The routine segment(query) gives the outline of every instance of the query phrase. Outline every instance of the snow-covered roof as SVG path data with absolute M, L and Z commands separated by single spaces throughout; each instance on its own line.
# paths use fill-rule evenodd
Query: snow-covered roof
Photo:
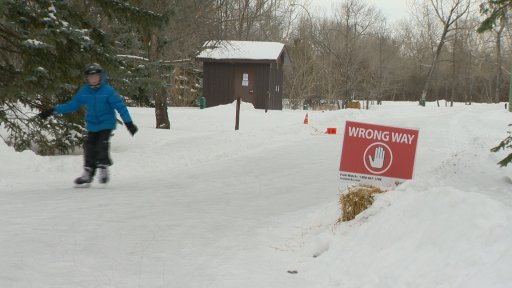
M 269 60 L 274 61 L 280 57 L 281 53 L 286 49 L 284 43 L 274 42 L 244 41 L 208 41 L 202 46 L 206 48 L 196 57 L 200 59 L 229 60 Z

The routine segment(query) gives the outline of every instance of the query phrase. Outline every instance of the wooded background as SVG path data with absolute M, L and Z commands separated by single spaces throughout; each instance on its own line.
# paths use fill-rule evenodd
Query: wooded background
M 98 62 L 107 69 L 113 86 L 120 91 L 130 105 L 155 107 L 156 128 L 170 129 L 171 123 L 167 110 L 168 106 L 194 106 L 201 95 L 201 63 L 194 60 L 207 40 L 239 40 L 272 41 L 285 43 L 292 62 L 286 69 L 284 95 L 289 101 L 290 108 L 302 108 L 303 104 L 327 109 L 338 107 L 340 102 L 347 99 L 410 101 L 437 101 L 437 105 L 450 105 L 453 101 L 493 103 L 507 99 L 512 59 L 510 49 L 512 38 L 508 14 L 509 1 L 495 0 L 482 3 L 477 0 L 409 0 L 410 16 L 397 23 L 390 23 L 380 10 L 362 0 L 339 0 L 332 16 L 326 17 L 311 13 L 309 2 L 295 0 L 49 0 L 0 0 L 0 124 L 9 132 L 3 139 L 20 150 L 37 145 L 41 153 L 65 152 L 82 141 L 83 126 L 80 114 L 53 118 L 48 123 L 32 117 L 39 111 L 69 99 L 83 82 L 82 69 L 86 63 Z

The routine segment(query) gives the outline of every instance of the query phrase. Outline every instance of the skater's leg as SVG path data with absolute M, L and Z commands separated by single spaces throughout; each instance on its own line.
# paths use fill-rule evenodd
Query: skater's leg
M 98 140 L 98 134 L 90 131 L 87 135 L 86 141 L 84 145 L 84 170 L 82 176 L 75 179 L 75 184 L 79 185 L 80 188 L 84 185 L 88 186 L 90 182 L 91 183 L 95 173 L 96 167 L 96 161 L 97 156 L 96 147 L 96 143 Z
M 99 139 L 97 145 L 98 150 L 97 161 L 98 165 L 97 166 L 99 170 L 99 179 L 100 183 L 106 183 L 109 181 L 109 177 L 108 166 L 112 165 L 112 161 L 109 154 L 110 143 L 109 140 L 111 136 L 111 130 L 103 130 L 99 132 Z
M 84 146 L 84 167 L 88 167 L 91 168 L 92 172 L 92 177 L 94 177 L 98 160 L 98 142 L 100 137 L 100 133 L 98 132 L 89 132 Z
M 110 151 L 109 153 L 110 147 L 110 139 L 112 132 L 112 130 L 104 130 L 97 132 L 98 134 L 98 139 L 96 144 L 97 150 L 96 161 L 97 159 L 97 164 L 106 166 L 110 166 L 112 165 L 112 161 L 110 157 Z

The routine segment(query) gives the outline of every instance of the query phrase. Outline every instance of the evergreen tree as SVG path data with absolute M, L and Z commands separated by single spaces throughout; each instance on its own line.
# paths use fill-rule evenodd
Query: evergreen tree
M 503 149 L 512 149 L 512 132 L 510 131 L 508 132 L 509 136 L 507 137 L 502 141 L 501 141 L 499 145 L 491 149 L 492 152 L 497 152 Z M 512 153 L 510 153 L 510 154 L 499 162 L 498 163 L 501 167 L 505 167 L 506 166 L 512 162 Z M 512 127 L 512 124 L 508 125 Z
M 485 3 L 483 3 L 480 5 L 482 14 L 486 15 L 487 17 L 481 24 L 477 31 L 480 33 L 493 29 L 496 24 L 496 21 L 500 20 L 506 17 L 506 13 L 512 6 L 512 0 L 489 0 Z M 507 149 L 512 149 L 512 132 L 509 131 L 509 136 L 502 140 L 499 145 L 491 149 L 492 152 L 496 152 Z M 505 166 L 512 162 L 512 153 L 511 153 L 497 164 L 504 168 Z M 512 127 L 512 124 L 508 125 Z
M 140 59 L 133 62 L 134 58 L 127 58 L 126 61 L 136 67 L 137 73 L 131 74 L 137 77 L 126 80 L 132 85 L 137 82 L 139 97 L 141 93 L 153 95 L 155 110 L 156 124 L 156 128 L 163 129 L 170 129 L 170 123 L 167 111 L 168 101 L 168 84 L 173 67 L 172 65 L 163 59 L 163 52 L 168 39 L 162 37 L 163 29 L 163 25 L 167 24 L 174 12 L 174 6 L 171 0 L 153 0 L 149 1 L 139 0 L 126 1 L 116 0 L 93 0 L 96 5 L 101 8 L 110 19 L 114 19 L 127 26 L 135 29 L 141 37 L 141 43 L 144 48 L 146 55 L 144 63 L 140 63 Z M 154 9 L 163 13 L 156 13 L 149 10 Z
M 97 62 L 108 69 L 114 76 L 116 87 L 120 87 L 125 91 L 133 91 L 134 83 L 129 78 L 137 79 L 143 72 L 140 67 L 131 68 L 118 57 L 112 41 L 113 37 L 100 28 L 96 20 L 114 16 L 131 24 L 146 27 L 155 27 L 166 21 L 165 16 L 137 8 L 121 0 L 97 0 L 94 7 L 84 7 L 91 9 L 97 7 L 94 17 L 86 17 L 73 1 L 55 0 L 0 0 L 0 124 L 9 134 L 3 139 L 18 150 L 23 150 L 36 147 L 41 154 L 64 153 L 79 145 L 83 139 L 84 126 L 82 113 L 77 113 L 54 117 L 44 121 L 35 116 L 39 111 L 68 100 L 82 83 L 82 69 L 86 63 Z M 136 89 L 141 90 L 140 83 L 135 83 Z
M 90 26 L 79 14 L 73 12 L 67 1 L 35 0 L 28 1 L 12 0 L 0 0 L 0 79 L 0 123 L 9 133 L 5 140 L 19 150 L 31 148 L 35 145 L 43 155 L 58 152 L 65 153 L 82 142 L 83 122 L 81 115 L 68 115 L 60 117 L 53 117 L 47 121 L 42 121 L 35 116 L 39 111 L 69 99 L 81 83 L 81 72 L 84 65 L 89 62 L 100 62 L 105 65 L 118 65 L 116 59 L 110 54 L 111 46 L 107 41 L 103 32 Z
M 496 24 L 496 21 L 504 17 L 509 9 L 512 7 L 512 0 L 488 0 L 481 4 L 480 7 L 481 13 L 487 17 L 483 20 L 477 31 L 480 33 L 491 30 Z

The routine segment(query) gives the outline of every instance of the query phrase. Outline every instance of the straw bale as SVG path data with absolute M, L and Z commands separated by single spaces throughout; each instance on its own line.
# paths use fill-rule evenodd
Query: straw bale
M 374 195 L 386 192 L 387 191 L 377 187 L 369 186 L 355 186 L 353 187 L 349 187 L 348 190 L 341 194 L 340 197 L 339 202 L 341 206 L 342 214 L 338 221 L 339 222 L 344 222 L 352 220 L 360 213 L 362 212 L 372 205 L 374 200 Z
M 348 102 L 347 103 L 347 108 L 350 109 L 361 109 L 361 103 L 358 101 L 350 101 Z

